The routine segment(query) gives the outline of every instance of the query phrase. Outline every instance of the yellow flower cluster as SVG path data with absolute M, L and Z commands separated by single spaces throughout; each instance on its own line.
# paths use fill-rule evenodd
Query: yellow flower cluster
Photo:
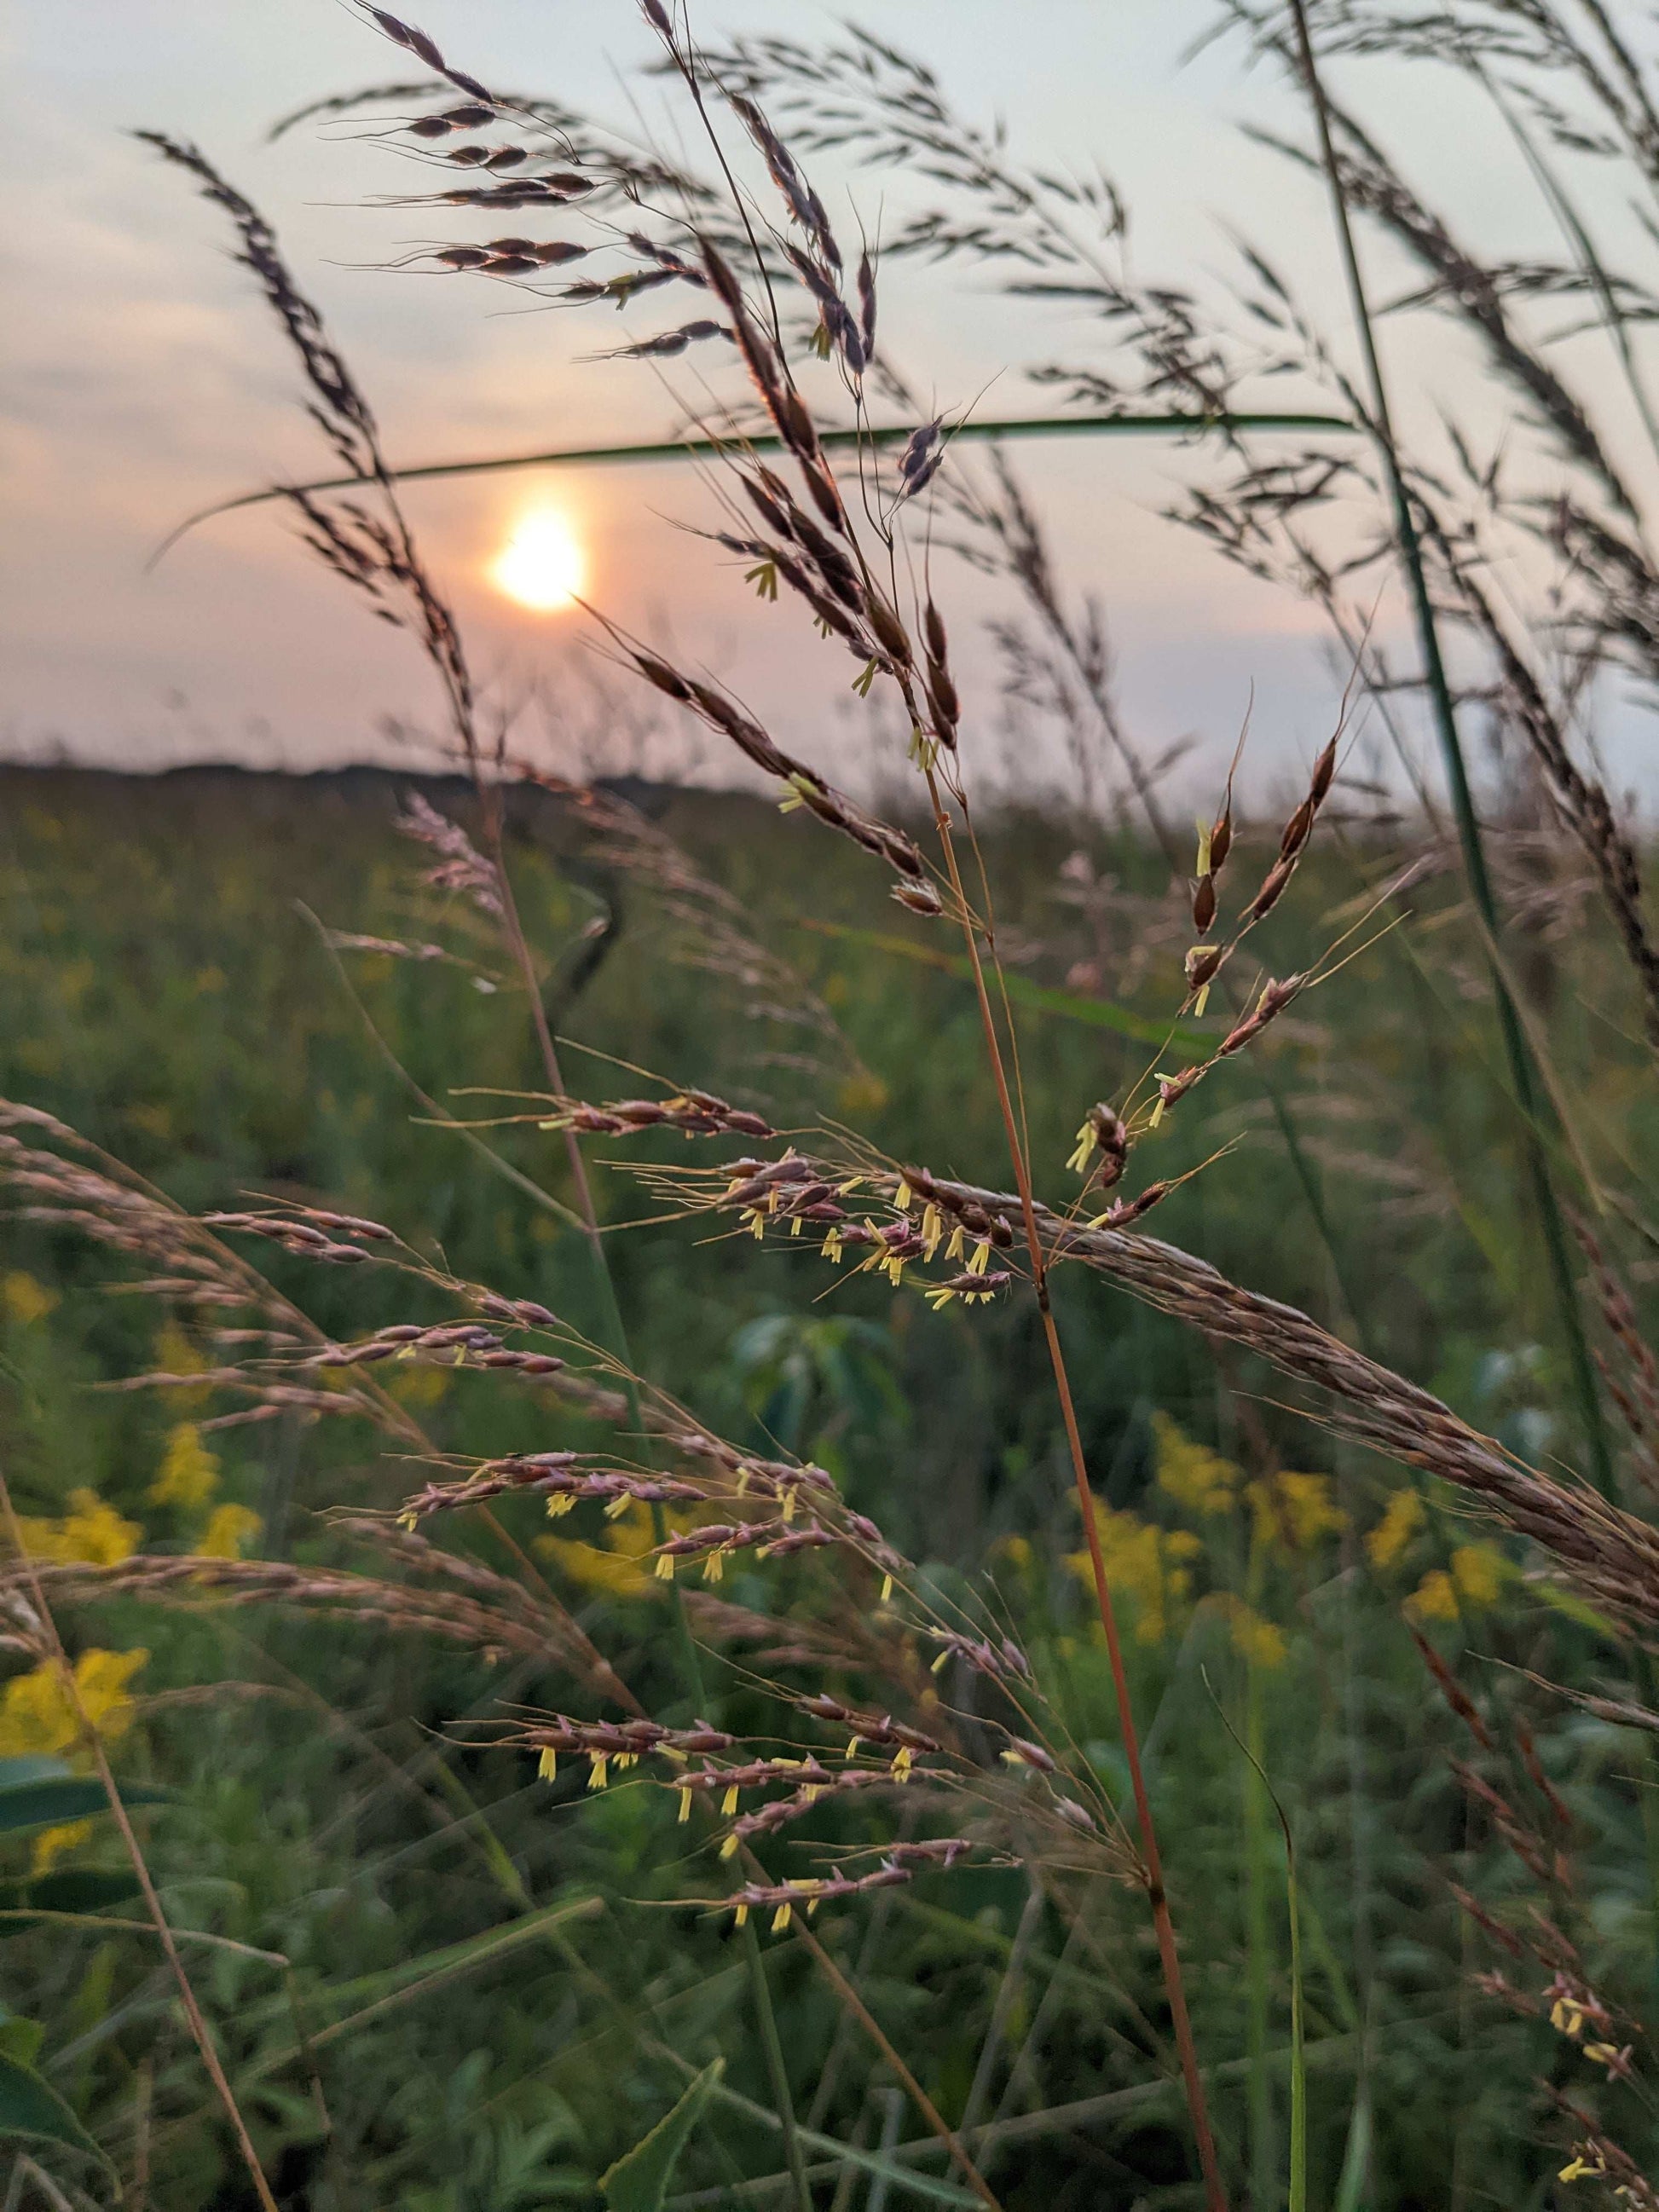
M 153 1349 L 157 1370 L 178 1376 L 204 1372 L 209 1362 L 177 1322 L 169 1321 L 158 1331 Z M 178 1389 L 168 1393 L 173 1403 L 188 1410 L 205 1403 L 211 1395 L 210 1387 Z
M 1264 1670 L 1274 1670 L 1284 1664 L 1289 1650 L 1285 1634 L 1278 1626 L 1237 1597 L 1227 1595 L 1218 1601 L 1228 1622 L 1231 1640 L 1237 1651 L 1249 1663 Z
M 1152 1414 L 1156 1480 L 1159 1487 L 1189 1511 L 1206 1517 L 1231 1510 L 1242 1480 L 1241 1469 L 1212 1450 L 1188 1438 L 1170 1415 L 1161 1411 Z
M 260 1516 L 246 1507 L 234 1503 L 224 1503 L 213 1509 L 192 1549 L 198 1557 L 231 1560 L 243 1557 L 247 1547 L 257 1540 L 263 1526 Z
M 68 1514 L 58 1519 L 20 1516 L 19 1527 L 22 1547 L 28 1557 L 52 1563 L 118 1564 L 132 1555 L 143 1533 L 137 1523 L 126 1520 L 91 1489 L 83 1487 L 70 1492 Z
M 580 1587 L 599 1595 L 623 1598 L 648 1597 L 661 1589 L 650 1554 L 655 1540 L 649 1514 L 635 1506 L 626 1514 L 607 1524 L 603 1545 L 550 1536 L 538 1538 L 533 1547 Z M 669 1534 L 682 1533 L 692 1524 L 687 1515 L 668 1516 Z
M 1496 1602 L 1504 1582 L 1513 1571 L 1510 1561 L 1492 1546 L 1475 1544 L 1457 1547 L 1451 1555 L 1449 1570 L 1431 1570 L 1405 1603 L 1404 1611 L 1416 1620 L 1454 1621 L 1464 1607 L 1484 1607 Z
M 169 1432 L 161 1465 L 146 1495 L 149 1501 L 192 1516 L 207 1514 L 198 1528 L 191 1549 L 197 1556 L 225 1559 L 239 1559 L 257 1539 L 263 1526 L 259 1516 L 246 1507 L 228 1501 L 209 1508 L 219 1486 L 222 1468 L 218 1457 L 204 1444 L 197 1425 L 183 1421 Z
M 1380 1521 L 1369 1531 L 1364 1540 L 1366 1550 L 1373 1566 L 1383 1571 L 1395 1565 L 1407 1549 L 1426 1519 L 1426 1510 L 1420 1494 L 1414 1488 L 1404 1487 L 1392 1493 Z
M 15 1270 L 0 1278 L 0 1306 L 8 1318 L 26 1327 L 44 1319 L 58 1304 L 58 1295 L 26 1272 Z
M 1202 1551 L 1201 1540 L 1189 1531 L 1166 1531 L 1126 1511 L 1116 1511 L 1095 1500 L 1093 1509 L 1109 1588 L 1134 1604 L 1136 1639 L 1148 1644 L 1161 1642 L 1169 1632 L 1174 1614 L 1190 1595 L 1192 1578 L 1188 1562 Z M 1093 1586 L 1092 1562 L 1087 1550 L 1066 1557 L 1066 1566 L 1090 1588 Z
M 222 1467 L 217 1456 L 203 1443 L 198 1428 L 192 1422 L 177 1424 L 168 1435 L 161 1466 L 147 1494 L 151 1503 L 195 1511 L 205 1506 L 217 1488 Z
M 1333 1479 L 1325 1474 L 1285 1472 L 1250 1482 L 1246 1493 L 1254 1513 L 1255 1540 L 1289 1555 L 1310 1551 L 1325 1535 L 1339 1532 L 1346 1526 L 1347 1517 L 1333 1502 Z
M 44 1662 L 28 1673 L 11 1678 L 0 1698 L 0 1757 L 60 1753 L 76 1745 L 82 1732 L 74 1702 L 56 1662 Z M 116 1740 L 130 1728 L 136 1709 L 127 1685 L 150 1655 L 142 1648 L 123 1652 L 94 1648 L 83 1653 L 74 1668 L 75 1693 L 91 1723 L 107 1741 Z
M 129 1729 L 137 1710 L 127 1686 L 149 1655 L 142 1648 L 122 1652 L 93 1648 L 82 1655 L 75 1668 L 73 1697 L 57 1663 L 46 1661 L 27 1674 L 11 1678 L 0 1698 L 0 1757 L 60 1754 L 79 1747 L 82 1732 L 76 1700 L 106 1742 L 117 1740 Z M 47 1828 L 34 1839 L 33 1865 L 36 1875 L 47 1871 L 59 1856 L 85 1840 L 91 1832 L 91 1822 L 82 1820 Z

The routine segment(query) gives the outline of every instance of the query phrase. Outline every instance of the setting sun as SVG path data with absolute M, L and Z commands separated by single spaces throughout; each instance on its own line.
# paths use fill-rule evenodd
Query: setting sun
M 493 581 L 504 594 L 526 607 L 538 611 L 551 611 L 568 605 L 585 580 L 585 563 L 582 551 L 564 515 L 550 510 L 537 510 L 521 517 L 488 571 Z

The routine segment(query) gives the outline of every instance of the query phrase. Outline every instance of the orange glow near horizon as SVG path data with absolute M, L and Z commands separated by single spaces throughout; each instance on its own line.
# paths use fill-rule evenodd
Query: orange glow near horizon
M 542 613 L 553 612 L 569 605 L 586 581 L 586 562 L 583 552 L 565 515 L 555 510 L 539 507 L 519 517 L 506 544 L 489 566 L 489 579 L 503 594 L 526 608 Z

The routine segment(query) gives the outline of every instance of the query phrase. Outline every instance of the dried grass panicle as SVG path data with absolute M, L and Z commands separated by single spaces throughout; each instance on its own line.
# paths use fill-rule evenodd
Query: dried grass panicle
M 280 488 L 301 521 L 303 539 L 325 566 L 366 596 L 378 617 L 414 635 L 441 680 L 457 742 L 476 771 L 478 763 L 475 692 L 458 625 L 428 574 L 400 507 L 373 412 L 330 338 L 319 311 L 294 284 L 270 226 L 246 198 L 228 184 L 196 148 L 159 133 L 142 132 L 140 137 L 196 179 L 204 195 L 229 216 L 241 243 L 240 258 L 253 271 L 301 363 L 312 395 L 307 409 L 351 476 L 375 496 L 378 512 L 349 497 L 325 505 L 308 491 Z
M 695 713 L 707 726 L 729 738 L 752 763 L 789 786 L 791 795 L 785 806 L 801 806 L 891 866 L 903 878 L 915 882 L 927 878 L 927 866 L 915 840 L 867 812 L 803 763 L 781 751 L 762 727 L 712 684 L 684 676 L 656 655 L 638 648 L 625 647 L 640 674 L 665 697 Z
M 580 1133 L 618 1134 L 654 1128 L 673 1129 L 687 1136 L 726 1133 L 765 1140 L 776 1133 L 763 1116 L 746 1109 L 736 1108 L 707 1091 L 690 1090 L 659 1100 L 635 1099 L 610 1102 L 597 1106 L 564 1097 L 549 1101 L 552 1113 L 537 1119 L 543 1128 L 571 1128 Z
M 1166 1243 L 1128 1231 L 1133 1208 L 1111 1222 L 1086 1226 L 1034 1201 L 1035 1219 L 1046 1258 L 1087 1264 L 1147 1303 L 1211 1336 L 1241 1346 L 1322 1394 L 1321 1417 L 1333 1429 L 1400 1462 L 1434 1474 L 1475 1497 L 1504 1525 L 1554 1557 L 1586 1597 L 1644 1630 L 1659 1629 L 1659 1531 L 1583 1486 L 1560 1481 L 1528 1466 L 1462 1420 L 1433 1395 L 1344 1343 L 1297 1310 L 1237 1286 L 1207 1263 Z M 860 1226 L 898 1261 L 883 1266 L 896 1284 L 931 1240 L 893 1223 L 889 1208 L 918 1204 L 936 1208 L 944 1220 L 982 1226 L 988 1255 L 993 1225 L 1020 1218 L 1017 1194 L 960 1182 L 913 1165 L 902 1170 L 816 1159 L 791 1152 L 781 1160 L 738 1162 L 738 1182 L 721 1170 L 718 1183 L 685 1173 L 672 1186 L 686 1203 L 716 1210 L 737 1209 L 761 1229 L 790 1223 L 789 1192 L 837 1191 L 841 1216 L 825 1227 L 839 1248 L 855 1244 Z M 884 1232 L 872 1232 L 867 1223 L 883 1214 Z M 1162 1194 L 1155 1185 L 1135 1206 Z
M 574 1645 L 562 1648 L 558 1620 L 550 1608 L 537 1604 L 516 1585 L 503 1581 L 484 1598 L 424 1587 L 408 1580 L 387 1581 L 343 1570 L 277 1561 L 138 1554 L 118 1564 L 0 1563 L 0 1592 L 26 1592 L 36 1576 L 56 1602 L 92 1605 L 118 1595 L 184 1607 L 244 1607 L 274 1603 L 302 1613 L 356 1620 L 411 1635 L 434 1637 L 465 1646 L 495 1662 L 507 1656 L 544 1660 L 554 1650 L 575 1666 L 579 1658 Z

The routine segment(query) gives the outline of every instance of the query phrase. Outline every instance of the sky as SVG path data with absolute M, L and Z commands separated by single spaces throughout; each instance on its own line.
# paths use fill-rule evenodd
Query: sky
M 171 526 L 219 497 L 319 470 L 292 365 L 212 211 L 130 134 L 146 125 L 193 137 L 275 222 L 299 281 L 319 301 L 378 410 L 394 462 L 661 437 L 677 422 L 676 396 L 651 367 L 584 361 L 612 331 L 571 314 L 527 313 L 503 287 L 379 266 L 433 228 L 430 218 L 364 204 L 407 185 L 409 172 L 356 126 L 307 126 L 271 144 L 270 122 L 310 99 L 401 73 L 398 55 L 342 0 L 287 0 L 204 9 L 193 0 L 79 0 L 73 8 L 14 9 L 3 35 L 12 100 L 0 153 L 7 207 L 0 443 L 7 524 L 1 581 L 0 755 L 150 769 L 204 758 L 293 770 L 400 755 L 387 726 L 428 727 L 436 707 L 419 658 L 307 561 L 274 507 L 216 520 L 149 565 Z M 1238 126 L 1298 127 L 1289 94 L 1229 45 L 1182 59 L 1212 15 L 1206 0 L 883 0 L 881 34 L 927 60 L 964 111 L 1005 122 L 1014 147 L 1054 166 L 1103 162 L 1134 209 L 1137 267 L 1211 280 L 1234 264 L 1237 235 L 1267 240 L 1333 330 L 1343 329 L 1338 268 L 1320 191 Z M 526 515 L 552 514 L 579 549 L 586 595 L 630 629 L 695 658 L 761 707 L 781 741 L 860 779 L 880 738 L 845 690 L 846 667 L 787 611 L 760 609 L 730 565 L 683 529 L 713 514 L 704 485 L 684 465 L 541 471 L 411 489 L 409 507 L 494 696 L 519 706 L 544 757 L 571 768 L 645 765 L 636 723 L 580 612 L 515 605 L 491 574 Z M 1150 753 L 1193 736 L 1188 774 L 1215 780 L 1249 710 L 1261 773 L 1292 772 L 1328 735 L 1341 684 L 1319 617 L 1288 594 L 1238 574 L 1158 513 L 1197 461 L 1168 446 L 1071 441 L 1018 449 L 1018 465 L 1053 533 L 1068 582 L 1104 606 L 1129 726 Z M 427 0 L 416 19 L 464 68 L 672 143 L 681 125 L 631 73 L 649 44 L 630 0 Z M 916 386 L 947 407 L 1028 415 L 1054 404 L 1019 374 L 1034 357 L 1088 358 L 1090 334 L 1063 311 L 1011 311 L 979 271 L 902 266 L 883 283 L 883 337 Z M 1440 76 L 1419 72 L 1389 101 L 1392 138 L 1499 250 L 1535 250 L 1548 230 L 1510 149 L 1470 118 Z M 698 28 L 832 35 L 836 13 L 800 0 L 699 0 Z M 977 628 L 1006 602 L 947 561 L 939 584 L 979 698 L 992 672 Z M 876 231 L 904 198 L 903 180 L 847 172 L 827 176 L 832 214 Z M 1427 407 L 1461 372 L 1455 345 L 1429 337 L 1408 355 Z M 1388 71 L 1370 70 L 1366 91 L 1389 99 Z

